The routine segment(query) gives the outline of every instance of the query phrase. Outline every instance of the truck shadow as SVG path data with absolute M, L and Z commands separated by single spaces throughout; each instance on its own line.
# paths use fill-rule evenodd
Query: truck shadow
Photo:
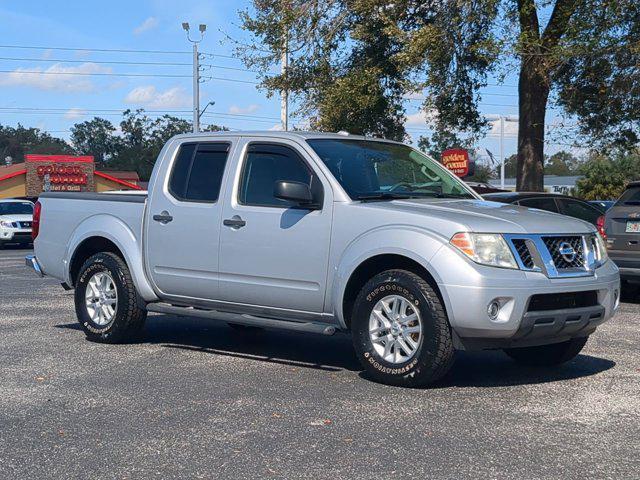
M 640 304 L 640 283 L 626 283 L 628 284 L 623 284 L 621 292 L 621 302 L 627 303 Z
M 160 345 L 165 348 L 185 350 L 207 354 L 245 359 L 253 361 L 333 372 L 345 371 L 358 372 L 361 377 L 367 378 L 354 354 L 350 336 L 339 333 L 331 337 L 278 330 L 260 329 L 238 331 L 221 322 L 189 317 L 178 317 L 170 315 L 151 315 L 148 320 L 140 343 Z M 472 387 L 497 387 L 546 383 L 591 376 L 613 368 L 616 363 L 610 360 L 589 355 L 580 355 L 570 362 L 555 368 L 536 368 L 519 365 L 500 351 L 481 352 L 457 352 L 453 368 L 444 378 L 429 388 Z M 80 329 L 79 323 L 57 325 L 58 328 Z

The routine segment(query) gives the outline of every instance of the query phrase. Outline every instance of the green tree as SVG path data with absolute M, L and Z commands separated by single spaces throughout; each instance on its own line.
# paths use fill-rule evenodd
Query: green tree
M 425 93 L 424 110 L 431 113 L 427 122 L 442 137 L 448 132 L 465 133 L 465 138 L 483 136 L 488 124 L 479 109 L 481 88 L 492 78 L 504 78 L 515 70 L 518 74 L 519 129 L 518 140 L 517 185 L 519 190 L 543 190 L 545 115 L 550 98 L 558 98 L 558 105 L 577 116 L 584 133 L 606 129 L 606 122 L 611 121 L 621 132 L 622 137 L 632 143 L 637 140 L 629 132 L 637 131 L 640 108 L 623 105 L 629 94 L 638 99 L 637 55 L 640 44 L 640 8 L 637 0 L 515 0 L 447 0 L 441 1 L 401 0 L 394 2 L 378 0 L 322 0 L 311 2 L 300 0 L 254 0 L 252 9 L 241 13 L 242 27 L 253 34 L 253 44 L 239 47 L 246 64 L 262 71 L 262 85 L 270 95 L 286 89 L 296 96 L 301 106 L 298 114 L 312 116 L 312 126 L 333 130 L 343 129 L 398 138 L 402 132 L 402 96 L 416 91 Z M 282 75 L 271 75 L 272 67 L 278 63 L 286 44 L 291 56 L 290 66 Z M 618 56 L 601 79 L 599 74 L 601 62 L 614 55 Z M 574 79 L 588 86 L 591 97 L 577 95 Z M 599 96 L 593 105 L 587 100 L 602 93 L 616 94 L 615 103 Z M 600 125 L 592 124 L 590 116 L 594 109 L 602 113 Z
M 574 175 L 578 173 L 580 162 L 573 154 L 565 151 L 559 151 L 550 156 L 545 158 L 545 174 L 563 176 Z
M 108 167 L 108 162 L 117 151 L 118 140 L 115 134 L 116 128 L 110 121 L 99 117 L 96 117 L 90 120 L 75 124 L 71 129 L 71 141 L 74 146 L 77 153 L 81 155 L 90 155 L 94 157 L 97 168 L 103 168 Z
M 628 182 L 635 180 L 640 180 L 640 153 L 637 149 L 631 153 L 619 152 L 612 157 L 597 153 L 593 153 L 581 167 L 582 178 L 576 182 L 576 195 L 587 200 L 618 199 Z
M 14 164 L 24 162 L 24 155 L 29 153 L 34 154 L 72 154 L 73 150 L 71 146 L 62 139 L 54 137 L 48 133 L 35 128 L 26 128 L 19 124 L 15 128 L 13 127 L 0 125 L 0 162 L 4 162 L 5 157 L 11 157 Z

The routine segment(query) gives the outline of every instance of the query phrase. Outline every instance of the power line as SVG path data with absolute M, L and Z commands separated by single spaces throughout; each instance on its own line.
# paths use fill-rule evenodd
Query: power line
M 26 74 L 49 75 L 60 75 L 83 76 L 109 76 L 132 77 L 152 77 L 175 78 L 191 78 L 191 75 L 173 74 L 155 74 L 133 73 L 96 72 L 62 72 L 40 71 L 14 70 L 0 70 L 0 73 L 9 74 Z M 221 77 L 213 76 L 200 76 L 205 81 L 211 80 L 258 85 L 259 82 Z
M 170 62 L 144 62 L 122 61 L 107 61 L 85 60 L 59 59 L 26 58 L 6 57 L 0 57 L 0 60 L 11 61 L 49 62 L 76 63 L 114 64 L 131 65 L 149 65 L 172 66 L 190 66 L 190 63 Z
M 57 114 L 66 113 L 70 111 L 79 115 L 97 114 L 106 115 L 115 115 L 119 116 L 123 114 L 123 109 L 87 109 L 79 107 L 60 108 L 30 107 L 0 107 L 0 111 L 7 113 L 12 113 L 17 114 L 21 113 L 28 114 Z M 260 119 L 279 120 L 279 117 L 225 112 L 206 112 L 205 115 L 210 115 L 232 117 L 249 120 L 254 119 Z M 191 110 L 144 110 L 143 114 L 190 114 Z
M 165 54 L 189 54 L 192 52 L 186 51 L 153 50 L 120 49 L 92 48 L 57 47 L 43 46 L 6 45 L 0 45 L 0 48 L 21 49 L 44 50 L 72 51 L 95 52 L 133 53 Z
M 0 73 L 11 74 L 27 74 L 50 75 L 94 76 L 111 76 L 134 77 L 160 77 L 183 78 L 190 78 L 190 75 L 168 74 L 149 74 L 135 73 L 91 72 L 62 72 L 40 71 L 12 70 L 0 70 Z
M 190 54 L 193 52 L 187 51 L 155 50 L 123 49 L 93 48 L 61 47 L 40 46 L 24 45 L 0 45 L 0 48 L 15 49 L 40 50 L 70 51 L 85 52 L 98 52 L 121 53 L 134 53 L 157 54 Z M 201 54 L 210 58 L 214 58 L 216 57 L 237 60 L 241 60 L 235 56 L 216 53 L 205 52 L 201 52 Z

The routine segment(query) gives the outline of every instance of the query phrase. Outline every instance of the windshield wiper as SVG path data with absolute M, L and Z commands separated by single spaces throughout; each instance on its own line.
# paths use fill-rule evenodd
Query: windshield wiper
M 404 199 L 408 199 L 413 196 L 406 194 L 402 193 L 384 192 L 379 193 L 360 195 L 356 197 L 356 200 L 364 201 L 377 200 L 387 200 Z

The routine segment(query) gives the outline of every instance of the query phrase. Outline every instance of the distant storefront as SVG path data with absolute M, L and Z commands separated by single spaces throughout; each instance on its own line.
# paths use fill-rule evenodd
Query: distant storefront
M 5 166 L 0 166 L 0 198 L 25 197 L 37 197 L 43 192 L 54 192 L 58 191 L 73 192 L 100 192 L 116 190 L 142 190 L 141 182 L 136 172 L 111 171 L 107 172 L 102 172 L 95 169 L 95 164 L 93 156 L 49 155 L 39 155 L 31 154 L 25 156 L 25 163 Z
M 579 176 L 567 176 L 545 175 L 544 178 L 544 187 L 546 192 L 568 195 L 572 194 L 576 186 L 576 181 L 583 177 Z M 516 191 L 516 178 L 505 178 L 505 182 L 504 186 L 505 190 Z M 493 179 L 489 181 L 491 186 L 499 188 L 501 183 L 499 179 Z

